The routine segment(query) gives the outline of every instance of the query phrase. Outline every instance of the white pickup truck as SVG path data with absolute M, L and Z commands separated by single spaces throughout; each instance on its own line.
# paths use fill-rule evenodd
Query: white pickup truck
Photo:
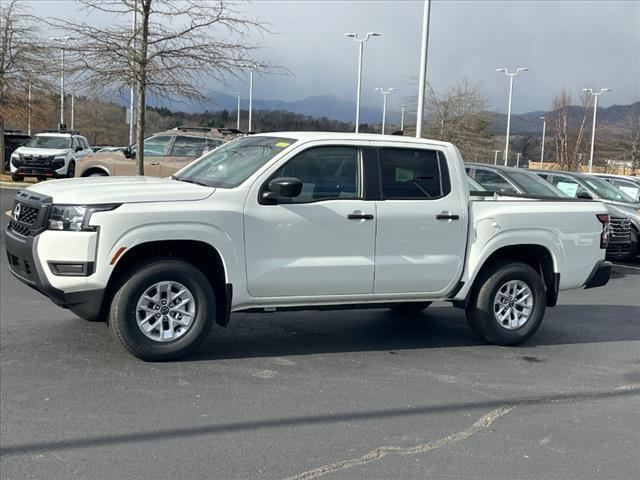
M 438 299 L 465 308 L 471 329 L 486 340 L 501 345 L 515 345 L 530 338 L 541 324 L 546 307 L 555 305 L 559 290 L 606 285 L 612 266 L 604 260 L 608 236 L 608 210 L 599 202 L 470 195 L 460 151 L 449 143 L 394 136 L 301 132 L 285 132 L 242 137 L 209 153 L 169 178 L 127 177 L 93 177 L 45 182 L 18 192 L 5 238 L 10 268 L 18 278 L 88 321 L 108 318 L 110 329 L 128 351 L 145 360 L 173 360 L 193 350 L 206 338 L 214 323 L 227 325 L 231 312 L 372 307 L 397 309 L 402 314 L 414 314 Z

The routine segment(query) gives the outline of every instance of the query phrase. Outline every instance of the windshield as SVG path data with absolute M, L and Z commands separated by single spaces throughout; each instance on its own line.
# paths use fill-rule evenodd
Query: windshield
M 485 191 L 486 189 L 476 181 L 472 178 L 467 175 L 467 180 L 468 186 L 470 191 Z
M 588 177 L 583 177 L 583 181 L 598 194 L 601 198 L 609 200 L 630 203 L 634 203 L 636 201 L 614 186 L 600 179 Z
M 510 172 L 509 175 L 524 189 L 526 193 L 534 195 L 554 197 L 570 197 L 568 195 L 544 180 L 540 179 L 537 175 L 520 172 Z
M 221 146 L 202 157 L 197 161 L 181 170 L 174 178 L 180 180 L 203 184 L 211 187 L 232 188 L 239 185 L 267 162 L 296 141 L 288 138 L 260 136 L 252 136 L 238 139 Z
M 70 148 L 71 144 L 71 137 L 55 136 L 49 136 L 39 135 L 33 137 L 27 142 L 26 147 L 36 148 L 57 149 L 65 149 Z

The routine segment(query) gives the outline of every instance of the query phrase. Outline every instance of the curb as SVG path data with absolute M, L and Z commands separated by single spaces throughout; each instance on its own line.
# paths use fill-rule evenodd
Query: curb
M 0 187 L 9 189 L 13 189 L 18 190 L 26 187 L 31 185 L 33 185 L 28 183 L 19 185 L 15 183 L 11 182 L 8 182 L 0 181 Z

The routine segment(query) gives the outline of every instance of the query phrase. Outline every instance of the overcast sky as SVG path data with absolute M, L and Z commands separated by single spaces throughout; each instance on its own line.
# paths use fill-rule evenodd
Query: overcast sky
M 564 85 L 576 93 L 584 86 L 613 88 L 613 92 L 602 96 L 599 104 L 604 106 L 629 103 L 640 99 L 640 1 L 521 0 L 471 1 L 433 0 L 432 5 L 427 78 L 437 89 L 444 88 L 464 78 L 480 83 L 493 109 L 506 112 L 508 81 L 504 75 L 494 72 L 497 67 L 527 67 L 532 70 L 519 75 L 515 80 L 513 110 L 517 113 L 548 109 L 553 95 Z M 363 103 L 370 105 L 381 103 L 381 95 L 373 91 L 375 87 L 397 87 L 390 100 L 393 106 L 417 96 L 415 83 L 418 74 L 423 1 L 378 0 L 370 1 L 256 0 L 243 7 L 247 15 L 270 23 L 275 33 L 255 40 L 264 46 L 257 59 L 288 66 L 293 76 L 260 76 L 255 81 L 255 97 L 263 99 L 297 100 L 306 96 L 330 94 L 349 101 L 355 97 L 357 43 L 343 36 L 345 32 L 381 31 L 382 37 L 372 39 L 365 45 L 363 91 Z M 78 16 L 82 13 L 74 0 L 41 0 L 30 3 L 35 13 L 46 16 Z M 216 89 L 230 93 L 246 90 L 246 84 L 232 79 L 229 85 L 211 85 Z

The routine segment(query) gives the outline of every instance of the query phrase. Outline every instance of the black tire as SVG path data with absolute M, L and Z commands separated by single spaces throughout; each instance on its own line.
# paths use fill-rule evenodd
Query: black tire
M 107 174 L 101 171 L 94 171 L 86 175 L 83 176 L 90 177 L 97 177 L 108 176 Z
M 12 174 L 11 177 L 12 181 L 15 182 L 22 182 L 24 181 L 24 177 L 19 176 Z
M 415 314 L 419 313 L 429 307 L 433 303 L 429 301 L 427 302 L 410 302 L 397 304 L 389 307 L 392 311 L 397 312 L 403 314 Z
M 215 296 L 209 281 L 201 271 L 189 262 L 172 259 L 160 258 L 148 262 L 132 270 L 115 294 L 111 303 L 109 326 L 113 334 L 123 347 L 135 356 L 145 361 L 165 361 L 174 360 L 186 355 L 198 347 L 207 337 L 215 321 Z M 144 335 L 138 326 L 136 307 L 138 300 L 147 289 L 156 282 L 171 281 L 180 283 L 188 289 L 194 297 L 196 308 L 193 322 L 184 334 L 175 340 L 163 342 L 153 340 Z
M 74 178 L 75 176 L 75 161 L 71 161 L 68 166 L 67 169 L 66 177 L 69 178 Z
M 489 269 L 477 280 L 471 293 L 471 299 L 466 311 L 467 322 L 474 333 L 491 343 L 507 346 L 520 344 L 529 339 L 538 329 L 543 319 L 546 307 L 546 295 L 545 286 L 541 277 L 533 268 L 524 263 L 508 261 L 497 264 Z M 494 301 L 500 288 L 508 282 L 518 280 L 524 283 L 531 290 L 533 302 L 528 320 L 519 328 L 509 329 L 501 324 L 494 313 Z

